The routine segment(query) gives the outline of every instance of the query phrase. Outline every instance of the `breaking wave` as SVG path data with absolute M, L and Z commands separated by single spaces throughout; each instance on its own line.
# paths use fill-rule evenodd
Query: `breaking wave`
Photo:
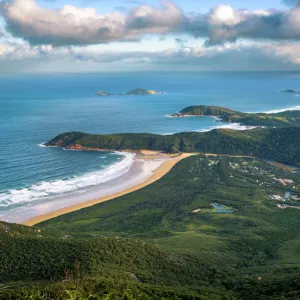
M 259 127 L 255 126 L 250 126 L 242 125 L 238 123 L 229 123 L 231 124 L 227 124 L 216 126 L 211 126 L 203 129 L 197 130 L 194 131 L 201 132 L 208 132 L 217 129 L 229 129 L 242 131 L 254 129 Z
M 288 108 L 287 108 L 275 110 L 274 110 L 263 112 L 269 114 L 274 113 L 278 113 L 288 111 L 296 111 L 300 110 L 300 106 L 296 106 Z
M 129 171 L 133 164 L 135 159 L 135 154 L 131 153 L 116 153 L 119 155 L 124 155 L 123 159 L 109 166 L 102 170 L 90 172 L 77 176 L 72 177 L 65 179 L 61 179 L 53 181 L 44 181 L 31 186 L 27 188 L 10 190 L 5 193 L 0 193 L 0 207 L 7 207 L 18 204 L 25 204 L 29 202 L 51 198 L 63 194 L 68 193 L 98 185 L 105 182 L 115 179 L 123 175 Z

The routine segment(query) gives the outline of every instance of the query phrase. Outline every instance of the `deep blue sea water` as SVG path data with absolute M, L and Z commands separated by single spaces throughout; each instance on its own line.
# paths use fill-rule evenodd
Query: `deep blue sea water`
M 225 106 L 234 109 L 247 112 L 269 111 L 300 106 L 300 98 L 292 95 L 278 93 L 279 90 L 290 89 L 300 90 L 300 73 L 255 73 L 144 73 L 45 75 L 0 76 L 0 213 L 32 201 L 98 184 L 108 179 L 121 175 L 125 170 L 124 164 L 130 163 L 130 156 L 125 159 L 122 154 L 93 152 L 75 152 L 38 146 L 60 133 L 71 131 L 81 131 L 93 133 L 142 132 L 165 134 L 186 131 L 199 131 L 225 125 L 211 118 L 204 117 L 198 118 L 173 119 L 167 116 L 187 106 L 200 104 Z M 142 97 L 138 96 L 127 97 L 123 96 L 102 98 L 93 95 L 99 88 L 114 93 L 126 92 L 134 88 L 153 89 L 166 92 L 166 95 L 162 95 Z

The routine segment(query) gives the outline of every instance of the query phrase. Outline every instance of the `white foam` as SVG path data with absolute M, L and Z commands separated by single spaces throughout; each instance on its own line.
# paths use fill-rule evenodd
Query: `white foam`
M 263 112 L 267 114 L 278 113 L 288 111 L 296 111 L 300 110 L 300 106 L 293 106 L 295 107 L 291 107 L 282 109 L 267 111 Z
M 43 147 L 44 149 L 44 147 L 49 148 L 58 148 L 58 146 L 46 146 L 45 143 L 38 144 L 39 147 Z
M 194 130 L 197 132 L 208 132 L 217 129 L 229 129 L 243 131 L 254 129 L 259 127 L 255 126 L 250 126 L 242 125 L 239 123 L 228 123 L 230 124 L 226 124 L 218 126 L 210 126 L 210 127 L 199 130 Z
M 64 193 L 68 193 L 85 188 L 95 186 L 105 182 L 107 182 L 122 176 L 129 171 L 135 160 L 135 153 L 120 153 L 125 157 L 122 160 L 102 170 L 87 173 L 80 176 L 69 178 L 65 180 L 59 180 L 48 182 L 47 181 L 41 182 L 28 188 L 17 190 L 11 190 L 6 193 L 0 193 L 0 207 L 8 207 L 15 204 L 21 204 L 53 197 Z

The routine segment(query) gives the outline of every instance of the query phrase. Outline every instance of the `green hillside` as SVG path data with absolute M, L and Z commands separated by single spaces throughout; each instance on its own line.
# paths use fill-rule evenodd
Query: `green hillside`
M 210 287 L 207 283 L 207 275 L 213 279 L 216 275 L 209 270 L 204 269 L 198 258 L 190 255 L 170 252 L 164 248 L 149 244 L 134 238 L 126 239 L 117 237 L 109 238 L 103 235 L 92 238 L 80 238 L 80 234 L 63 234 L 55 237 L 45 234 L 48 230 L 41 226 L 30 228 L 20 225 L 4 223 L 0 222 L 0 226 L 6 229 L 0 235 L 0 299 L 6 300 L 13 299 L 208 299 L 212 296 L 216 299 L 221 299 L 224 294 L 233 295 L 233 292 L 226 292 L 224 287 Z M 10 233 L 6 232 L 7 227 Z
M 217 290 L 222 287 L 244 299 L 279 299 L 279 295 L 283 295 L 283 299 L 295 299 L 296 295 L 300 296 L 299 277 L 300 258 L 298 254 L 300 250 L 300 239 L 297 229 L 300 225 L 299 209 L 278 209 L 276 200 L 271 200 L 270 195 L 283 193 L 290 188 L 295 194 L 300 195 L 300 176 L 272 166 L 260 160 L 248 158 L 206 157 L 201 155 L 188 158 L 182 161 L 164 178 L 148 187 L 120 198 L 50 220 L 39 225 L 45 228 L 67 231 L 75 235 L 95 238 L 103 235 L 138 239 L 151 243 L 178 255 L 189 255 L 197 260 L 199 272 L 203 274 L 207 285 Z M 218 203 L 233 211 L 232 213 L 218 213 L 210 204 Z M 288 178 L 293 180 L 293 187 L 278 184 L 279 178 Z M 299 207 L 300 203 L 293 201 L 292 205 Z
M 183 160 L 160 180 L 145 188 L 122 197 L 52 219 L 31 228 L 25 226 L 0 222 L 0 299 L 188 299 L 276 299 L 300 299 L 300 239 L 298 229 L 300 225 L 299 211 L 300 205 L 300 175 L 265 162 L 270 160 L 300 167 L 300 127 L 281 127 L 279 128 L 259 128 L 247 131 L 215 130 L 205 133 L 191 132 L 165 136 L 149 134 L 128 134 L 94 135 L 77 132 L 64 133 L 45 144 L 77 150 L 156 150 L 169 153 L 188 152 L 202 153 Z M 217 107 L 201 108 L 202 113 L 214 115 L 221 109 Z M 219 114 L 234 116 L 236 112 L 226 109 Z M 287 112 L 284 117 L 293 118 L 294 112 Z M 293 196 L 287 199 L 282 198 L 287 191 Z
M 196 155 L 183 160 L 168 174 L 156 183 L 128 195 L 50 220 L 31 228 L 1 222 L 0 247 L 0 299 L 273 299 L 298 299 L 300 295 L 299 259 L 300 241 L 298 230 L 300 225 L 299 212 L 300 203 L 294 199 L 283 203 L 295 208 L 280 209 L 276 206 L 280 201 L 270 199 L 273 194 L 281 195 L 290 189 L 295 196 L 300 196 L 300 175 L 275 167 L 258 159 L 216 156 Z M 279 183 L 282 178 L 292 180 L 286 185 Z M 222 206 L 225 212 L 219 212 L 212 204 Z
M 243 125 L 254 126 L 278 127 L 299 126 L 300 124 L 300 111 L 286 111 L 278 113 L 245 113 L 237 111 L 232 110 L 227 108 L 215 106 L 207 106 L 201 105 L 199 106 L 191 106 L 186 108 L 182 110 L 177 114 L 173 114 L 172 117 L 193 116 L 214 116 L 219 117 L 221 121 L 231 123 L 239 123 Z
M 181 133 L 167 136 L 148 134 L 125 134 L 95 135 L 75 132 L 62 134 L 50 141 L 45 145 L 64 147 L 70 149 L 76 149 L 76 146 L 79 150 L 92 149 L 127 150 L 127 149 L 136 150 L 144 149 L 165 151 L 169 153 L 180 152 L 196 152 L 237 155 L 252 156 L 300 166 L 300 140 L 296 138 L 300 133 L 300 127 L 292 127 L 288 128 L 276 128 L 268 129 L 258 128 L 253 130 L 241 131 L 224 129 L 211 131 L 206 133 L 192 132 Z

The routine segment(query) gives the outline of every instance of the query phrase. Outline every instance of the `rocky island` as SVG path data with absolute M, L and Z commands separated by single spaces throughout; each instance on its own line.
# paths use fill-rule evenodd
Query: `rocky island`
M 198 106 L 191 106 L 186 108 L 182 110 L 178 113 L 172 114 L 171 117 L 178 118 L 196 116 L 204 116 L 217 117 L 220 121 L 230 123 L 238 123 L 242 125 L 251 126 L 277 127 L 300 126 L 300 111 L 287 111 L 276 113 L 245 113 L 237 111 L 222 107 L 214 106 L 209 106 L 202 105 Z
M 116 94 L 109 93 L 104 90 L 100 90 L 98 91 L 97 91 L 95 95 L 98 96 L 102 96 L 103 97 L 108 96 L 112 96 Z
M 289 90 L 284 90 L 279 92 L 281 93 L 296 94 L 300 94 L 300 92 L 296 92 L 298 91 L 287 89 Z
M 125 96 L 140 95 L 144 96 L 149 95 L 161 95 L 165 93 L 163 92 L 159 92 L 154 90 L 150 90 L 138 88 L 136 88 L 124 94 L 119 94 L 109 93 L 104 90 L 99 90 L 96 94 L 96 96 L 106 97 L 109 96 Z

